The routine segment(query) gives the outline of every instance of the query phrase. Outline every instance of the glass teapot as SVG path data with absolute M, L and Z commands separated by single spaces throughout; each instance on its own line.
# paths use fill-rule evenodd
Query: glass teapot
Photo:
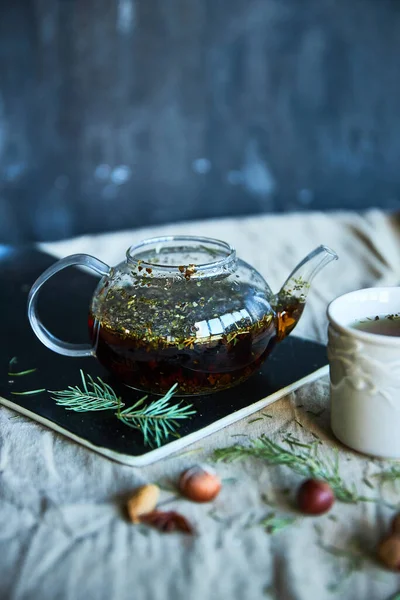
M 81 253 L 61 259 L 45 271 L 32 286 L 28 302 L 28 317 L 35 334 L 50 349 L 64 355 L 76 357 L 94 356 L 120 381 L 137 389 L 163 395 L 177 382 L 179 395 L 209 394 L 240 384 L 255 372 L 277 344 L 292 331 L 300 319 L 312 279 L 324 266 L 338 257 L 330 248 L 320 246 L 308 255 L 292 272 L 278 294 L 274 294 L 262 276 L 251 266 L 237 257 L 234 249 L 227 243 L 211 238 L 184 236 L 150 238 L 126 251 L 126 260 L 111 268 L 96 258 Z M 88 319 L 91 345 L 73 344 L 59 340 L 44 327 L 37 314 L 37 299 L 40 288 L 55 273 L 73 264 L 89 267 L 102 276 L 92 298 Z

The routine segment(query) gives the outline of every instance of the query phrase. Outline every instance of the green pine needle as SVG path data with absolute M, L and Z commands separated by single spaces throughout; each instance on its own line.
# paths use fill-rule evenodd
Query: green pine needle
M 297 520 L 293 517 L 278 517 L 272 512 L 260 521 L 259 520 L 259 525 L 266 528 L 267 533 L 272 535 L 278 532 L 292 524 Z
M 80 370 L 82 382 L 82 389 L 78 386 L 69 386 L 66 390 L 60 391 L 48 391 L 53 394 L 52 398 L 56 401 L 57 405 L 63 406 L 67 410 L 71 410 L 77 412 L 102 411 L 117 408 L 121 405 L 121 401 L 112 388 L 98 377 L 97 382 L 89 375 L 87 375 L 88 382 L 86 381 L 84 373 Z
M 29 369 L 24 371 L 16 372 L 8 372 L 8 376 L 12 377 L 23 376 L 36 372 L 38 370 L 35 368 L 31 369 Z
M 15 356 L 11 358 L 9 362 L 8 368 L 10 371 L 12 367 L 18 363 L 18 358 Z
M 142 406 L 148 396 L 143 397 L 132 406 L 122 411 L 119 407 L 116 415 L 118 419 L 128 426 L 141 431 L 146 445 L 159 447 L 171 435 L 176 435 L 176 430 L 179 426 L 178 421 L 187 418 L 196 413 L 192 405 L 182 406 L 182 401 L 171 405 L 169 403 L 178 385 L 174 384 L 168 392 L 163 397 L 156 400 L 146 406 Z
M 400 468 L 395 466 L 393 466 L 387 471 L 385 471 L 378 473 L 373 476 L 374 477 L 378 478 L 382 483 L 391 481 L 395 481 L 399 479 L 400 479 Z
M 12 396 L 13 395 L 24 396 L 29 395 L 33 395 L 41 393 L 46 392 L 46 389 L 43 388 L 43 389 L 32 390 L 20 392 L 17 392 L 11 391 Z
M 330 484 L 338 500 L 348 503 L 355 503 L 359 501 L 376 501 L 370 498 L 359 496 L 355 489 L 347 487 L 340 476 L 338 455 L 336 451 L 334 460 L 320 457 L 318 453 L 318 448 L 321 442 L 316 440 L 308 444 L 300 443 L 293 435 L 289 434 L 285 439 L 290 448 L 281 446 L 274 442 L 265 435 L 251 441 L 249 446 L 236 445 L 218 449 L 214 453 L 214 459 L 228 462 L 253 457 L 261 459 L 270 465 L 283 465 L 288 467 L 293 471 L 303 476 L 325 480 Z

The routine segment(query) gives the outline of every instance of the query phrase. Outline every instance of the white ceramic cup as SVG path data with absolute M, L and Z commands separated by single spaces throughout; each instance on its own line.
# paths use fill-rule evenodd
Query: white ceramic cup
M 327 312 L 329 321 L 328 338 L 328 356 L 330 368 L 331 392 L 331 428 L 336 437 L 346 445 L 360 452 L 380 457 L 393 458 L 400 458 L 400 337 L 389 336 L 366 332 L 350 327 L 355 321 L 369 317 L 400 313 L 400 287 L 362 289 L 342 295 L 330 303 Z

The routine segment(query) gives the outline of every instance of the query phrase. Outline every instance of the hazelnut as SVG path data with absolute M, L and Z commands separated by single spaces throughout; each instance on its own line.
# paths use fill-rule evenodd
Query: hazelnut
M 160 490 L 158 486 L 153 484 L 148 484 L 137 489 L 127 502 L 127 512 L 130 520 L 134 523 L 139 523 L 142 515 L 146 514 L 154 510 L 157 504 L 159 498 Z
M 221 487 L 221 481 L 213 470 L 207 467 L 195 466 L 181 473 L 178 486 L 181 493 L 189 499 L 198 502 L 208 502 L 214 499 L 220 491 Z
M 324 481 L 313 479 L 308 479 L 299 488 L 297 496 L 297 502 L 300 509 L 303 513 L 313 515 L 319 515 L 328 511 L 332 506 L 334 502 L 334 494 L 329 484 Z
M 390 535 L 381 541 L 378 547 L 378 556 L 381 562 L 391 570 L 400 571 L 400 537 L 397 535 Z

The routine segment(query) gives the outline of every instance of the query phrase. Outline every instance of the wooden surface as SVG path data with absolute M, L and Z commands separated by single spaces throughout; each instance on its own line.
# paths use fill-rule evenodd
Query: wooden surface
M 0 9 L 0 242 L 53 239 L 81 233 L 222 215 L 321 208 L 378 206 L 396 209 L 400 204 L 400 82 L 398 60 L 400 53 L 400 4 L 395 0 L 145 0 L 3 0 Z

